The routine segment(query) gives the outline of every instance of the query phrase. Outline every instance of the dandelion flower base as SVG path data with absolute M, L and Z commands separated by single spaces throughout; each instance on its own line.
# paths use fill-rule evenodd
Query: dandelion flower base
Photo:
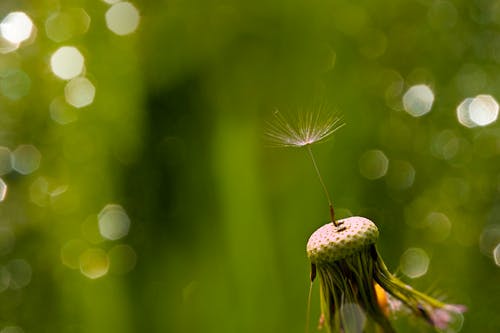
M 376 242 L 379 233 L 375 224 L 366 218 L 360 217 L 353 217 L 347 219 L 341 220 L 337 222 L 337 226 L 333 223 L 329 223 L 321 227 L 311 235 L 307 244 L 307 253 L 310 260 L 313 264 L 330 262 L 342 259 L 357 252 L 367 246 Z
M 320 282 L 321 320 L 328 333 L 335 332 L 382 332 L 386 333 L 395 332 L 389 320 L 390 313 L 403 308 L 415 315 L 422 318 L 437 329 L 446 329 L 456 313 L 460 313 L 466 311 L 464 306 L 446 304 L 425 294 L 415 290 L 392 275 L 388 270 L 378 252 L 375 245 L 379 233 L 375 224 L 366 218 L 360 217 L 351 217 L 346 219 L 338 221 L 337 225 L 329 223 L 321 227 L 312 234 L 307 244 L 307 253 L 312 265 L 312 280 L 317 275 Z M 367 320 L 360 320 L 360 312 L 363 318 Z

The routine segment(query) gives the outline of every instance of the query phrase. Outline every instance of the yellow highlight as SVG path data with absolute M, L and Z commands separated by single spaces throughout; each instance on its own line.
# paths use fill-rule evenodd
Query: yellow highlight
M 385 291 L 379 284 L 375 283 L 374 282 L 374 287 L 378 305 L 381 308 L 384 315 L 389 316 L 389 305 L 387 295 Z

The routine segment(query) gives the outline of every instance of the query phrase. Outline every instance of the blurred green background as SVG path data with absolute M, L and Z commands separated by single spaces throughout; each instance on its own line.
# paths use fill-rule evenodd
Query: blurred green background
M 449 332 L 500 332 L 500 125 L 496 122 L 500 92 L 500 1 L 391 0 L 371 1 L 285 0 L 266 1 L 146 0 L 129 3 L 116 0 L 1 0 L 0 9 L 0 175 L 0 332 L 304 332 L 309 268 L 304 246 L 311 232 L 329 220 L 326 202 L 306 152 L 299 149 L 269 149 L 262 137 L 274 110 L 306 109 L 319 99 L 343 115 L 346 126 L 339 130 L 332 141 L 313 147 L 339 216 L 362 215 L 372 219 L 380 228 L 379 249 L 390 269 L 418 289 L 469 307 L 464 321 Z M 429 327 L 405 318 L 396 324 L 401 332 L 430 332 Z M 312 327 L 319 315 L 317 284 L 313 290 Z

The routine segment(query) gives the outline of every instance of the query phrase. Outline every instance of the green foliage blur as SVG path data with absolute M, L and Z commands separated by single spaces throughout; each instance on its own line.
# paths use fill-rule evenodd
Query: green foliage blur
M 416 288 L 468 307 L 461 332 L 500 332 L 500 247 L 500 208 L 500 124 L 496 122 L 494 99 L 500 98 L 500 1 L 488 0 L 341 1 L 337 0 L 136 0 L 131 3 L 141 16 L 137 28 L 118 35 L 110 27 L 106 13 L 119 1 L 77 0 L 1 0 L 0 19 L 17 10 L 26 13 L 35 24 L 29 38 L 17 46 L 0 40 L 0 167 L 7 191 L 0 205 L 0 332 L 218 332 L 304 332 L 310 270 L 304 247 L 311 232 L 328 221 L 328 206 L 306 151 L 298 148 L 270 149 L 264 139 L 265 126 L 276 109 L 294 113 L 319 101 L 329 104 L 347 123 L 329 142 L 312 146 L 339 217 L 359 214 L 373 220 L 381 230 L 378 247 L 390 270 Z M 88 79 L 96 94 L 77 90 L 77 102 L 72 101 L 68 80 L 56 76 L 50 57 L 62 46 L 75 46 L 84 58 L 84 68 L 76 75 Z M 466 99 L 480 95 L 493 98 L 478 110 L 494 116 L 485 126 L 464 126 L 457 117 L 457 107 Z M 431 90 L 431 110 L 417 118 L 403 100 L 412 87 L 423 85 Z M 400 332 L 433 332 L 426 324 L 404 316 L 395 323 Z M 408 249 L 424 254 L 424 270 L 411 279 L 405 271 L 420 263 L 405 262 Z M 317 284 L 313 288 L 311 327 L 315 327 L 320 310 Z M 125 12 L 116 23 L 128 26 L 135 13 Z M 106 213 L 111 226 L 118 220 L 118 234 L 103 227 Z M 64 11 L 67 15 L 56 24 L 48 22 Z

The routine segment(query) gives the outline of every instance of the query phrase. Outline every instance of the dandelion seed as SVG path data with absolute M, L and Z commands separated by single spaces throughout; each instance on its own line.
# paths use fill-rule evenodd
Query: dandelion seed
M 314 112 L 304 113 L 299 114 L 296 122 L 289 122 L 286 117 L 277 110 L 274 112 L 275 122 L 269 122 L 266 134 L 271 144 L 276 147 L 306 147 L 313 164 L 318 177 L 328 201 L 331 221 L 336 225 L 333 205 L 329 193 L 316 162 L 310 146 L 315 143 L 326 141 L 333 133 L 344 125 L 342 118 L 326 112 L 325 107 L 321 106 Z
M 268 123 L 267 136 L 271 145 L 278 147 L 302 147 L 327 140 L 333 133 L 344 125 L 341 117 L 326 114 L 320 107 L 319 111 L 299 114 L 296 121 L 290 121 L 281 113 L 277 109 L 274 113 L 275 121 Z

